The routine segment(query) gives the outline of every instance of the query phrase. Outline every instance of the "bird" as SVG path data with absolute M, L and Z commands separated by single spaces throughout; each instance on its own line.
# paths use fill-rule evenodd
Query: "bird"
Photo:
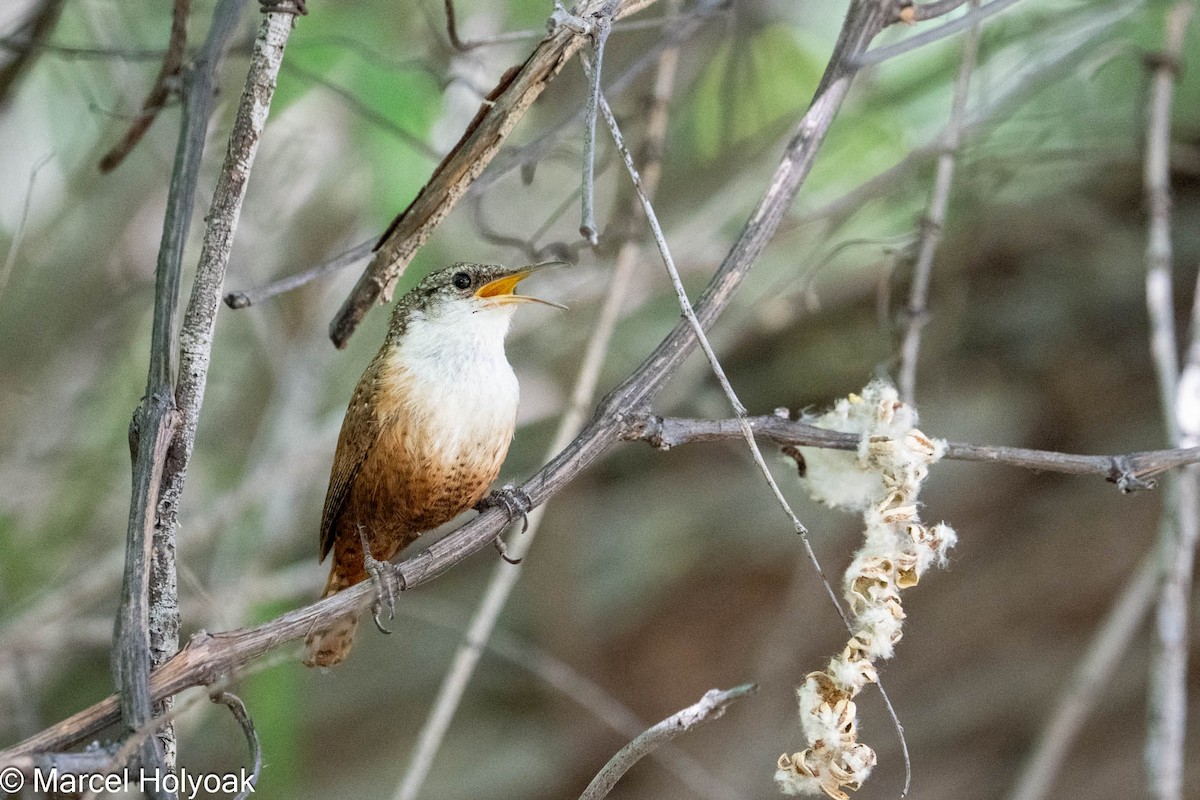
M 532 302 L 565 309 L 561 304 L 515 293 L 518 282 L 559 261 L 511 268 L 491 264 L 457 263 L 428 275 L 395 304 L 383 344 L 365 370 L 351 396 L 338 438 L 320 523 L 320 562 L 332 552 L 332 563 L 322 597 L 328 597 L 377 574 L 383 564 L 419 536 L 485 500 L 505 458 L 514 433 L 520 387 L 505 352 L 504 341 L 517 307 Z M 345 660 L 353 644 L 358 614 L 315 626 L 306 637 L 304 664 L 328 668 Z

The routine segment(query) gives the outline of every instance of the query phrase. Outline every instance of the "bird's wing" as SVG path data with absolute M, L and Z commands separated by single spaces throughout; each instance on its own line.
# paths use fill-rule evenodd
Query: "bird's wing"
M 378 366 L 374 362 L 361 379 L 350 401 L 340 432 L 322 515 L 320 538 L 320 560 L 323 561 L 333 547 L 338 519 L 350 495 L 354 482 L 365 459 L 378 438 L 381 427 L 377 409 L 371 401 L 373 387 L 376 382 Z

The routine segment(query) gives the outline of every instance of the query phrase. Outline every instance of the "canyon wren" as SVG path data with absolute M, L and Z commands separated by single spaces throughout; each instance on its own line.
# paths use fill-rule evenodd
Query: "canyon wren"
M 550 302 L 514 293 L 517 283 L 550 263 L 516 268 L 460 262 L 426 277 L 396 303 L 384 343 L 359 380 L 345 414 L 333 462 L 320 527 L 320 560 L 334 552 L 323 598 L 361 582 L 421 534 L 479 504 L 498 475 L 513 435 L 518 401 L 518 382 L 504 352 L 504 341 L 513 314 L 520 303 L 536 302 L 563 308 Z M 357 616 L 340 619 L 307 635 L 304 662 L 309 666 L 331 666 L 344 661 L 351 647 L 358 621 Z

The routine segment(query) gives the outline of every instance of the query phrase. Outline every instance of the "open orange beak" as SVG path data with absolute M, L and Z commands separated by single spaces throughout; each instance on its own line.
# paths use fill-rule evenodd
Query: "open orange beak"
M 568 308 L 558 303 L 530 296 L 518 295 L 514 293 L 518 283 L 530 275 L 546 267 L 558 265 L 567 265 L 567 262 L 557 261 L 550 261 L 518 268 L 481 286 L 475 293 L 476 298 L 489 298 L 498 304 L 519 303 L 537 303 L 565 310 Z

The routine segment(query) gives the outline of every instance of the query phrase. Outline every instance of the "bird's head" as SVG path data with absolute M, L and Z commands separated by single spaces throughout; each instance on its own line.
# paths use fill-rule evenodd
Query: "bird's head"
M 566 264 L 564 262 L 552 261 L 517 267 L 470 263 L 457 263 L 429 275 L 417 284 L 397 305 L 394 319 L 411 318 L 416 315 L 439 326 L 489 326 L 491 321 L 501 322 L 506 331 L 507 322 L 520 304 L 537 303 L 561 309 L 567 308 L 554 302 L 516 293 L 517 284 L 531 275 L 547 267 Z

